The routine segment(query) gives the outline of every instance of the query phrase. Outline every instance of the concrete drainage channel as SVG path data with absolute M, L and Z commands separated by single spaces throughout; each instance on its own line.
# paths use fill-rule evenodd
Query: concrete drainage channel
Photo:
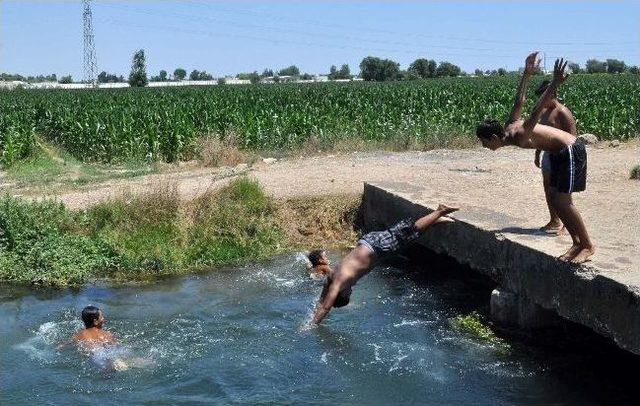
M 437 232 L 426 232 L 417 243 L 434 252 L 448 256 L 493 280 L 497 286 L 490 298 L 491 317 L 498 323 L 532 329 L 556 326 L 566 320 L 583 326 L 612 341 L 620 348 L 640 356 L 640 289 L 636 284 L 628 283 L 629 276 L 621 277 L 593 266 L 571 266 L 557 260 L 550 254 L 530 243 L 531 239 L 520 239 L 516 236 L 507 236 L 496 232 L 482 220 L 472 221 L 483 218 L 472 211 L 464 213 L 469 219 L 454 214 L 458 221 L 446 227 L 440 227 Z M 433 202 L 424 203 L 419 186 L 398 183 L 378 184 L 365 183 L 360 222 L 365 230 L 382 229 L 405 217 L 422 215 L 429 212 Z

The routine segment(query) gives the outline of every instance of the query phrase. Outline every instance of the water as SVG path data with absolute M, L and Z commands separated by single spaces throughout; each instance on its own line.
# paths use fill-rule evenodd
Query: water
M 488 291 L 486 286 L 476 286 L 465 277 L 440 277 L 428 267 L 380 266 L 357 284 L 349 306 L 331 312 L 323 325 L 310 331 L 298 331 L 309 315 L 322 283 L 310 279 L 296 256 L 284 256 L 267 263 L 165 281 L 148 286 L 109 287 L 92 285 L 77 291 L 20 292 L 5 288 L 0 293 L 0 404 L 267 404 L 367 405 L 430 404 L 596 404 L 608 399 L 625 399 L 623 390 L 605 381 L 611 371 L 595 371 L 582 355 L 538 349 L 515 341 L 513 351 L 507 355 L 492 346 L 461 335 L 449 327 L 448 318 L 486 306 Z M 68 338 L 79 327 L 78 312 L 89 303 L 105 310 L 107 326 L 134 356 L 149 360 L 151 364 L 118 372 L 102 369 L 72 346 L 57 351 L 56 344 Z

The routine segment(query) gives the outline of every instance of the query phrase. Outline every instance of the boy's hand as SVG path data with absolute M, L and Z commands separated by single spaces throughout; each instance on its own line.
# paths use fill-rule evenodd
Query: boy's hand
M 560 85 L 566 80 L 569 75 L 565 72 L 566 68 L 568 62 L 563 59 L 564 58 L 560 58 L 555 61 L 554 68 L 554 72 L 553 81 L 556 85 Z
M 525 63 L 524 74 L 529 76 L 532 75 L 539 66 L 541 61 L 539 57 L 537 59 L 538 51 L 537 51 L 528 55 L 525 61 Z

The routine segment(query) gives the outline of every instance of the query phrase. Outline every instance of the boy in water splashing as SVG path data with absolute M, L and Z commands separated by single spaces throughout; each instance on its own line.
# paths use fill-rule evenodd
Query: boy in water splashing
M 324 251 L 320 250 L 311 251 L 308 258 L 312 265 L 312 272 L 326 274 L 327 278 L 314 312 L 311 324 L 319 324 L 333 307 L 343 307 L 349 303 L 352 287 L 357 281 L 371 270 L 374 261 L 377 257 L 396 253 L 418 238 L 428 228 L 444 219 L 441 218 L 459 209 L 440 204 L 435 211 L 414 221 L 410 219 L 405 219 L 386 230 L 368 233 L 359 240 L 357 246 L 346 255 L 340 264 L 333 268 L 329 267 L 329 262 Z
M 94 306 L 86 306 L 82 311 L 81 318 L 85 326 L 85 328 L 77 332 L 73 337 L 73 341 L 80 343 L 84 347 L 89 349 L 110 344 L 115 344 L 116 342 L 114 335 L 110 332 L 103 330 L 103 326 L 106 320 L 102 311 L 98 308 Z

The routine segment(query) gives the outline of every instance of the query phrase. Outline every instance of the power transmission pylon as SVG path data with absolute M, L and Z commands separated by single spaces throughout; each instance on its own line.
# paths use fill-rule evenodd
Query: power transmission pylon
M 92 24 L 92 19 L 91 0 L 83 0 L 83 39 L 84 55 L 83 62 L 84 82 L 93 86 L 97 85 L 96 78 L 97 62 L 94 39 L 94 36 Z

